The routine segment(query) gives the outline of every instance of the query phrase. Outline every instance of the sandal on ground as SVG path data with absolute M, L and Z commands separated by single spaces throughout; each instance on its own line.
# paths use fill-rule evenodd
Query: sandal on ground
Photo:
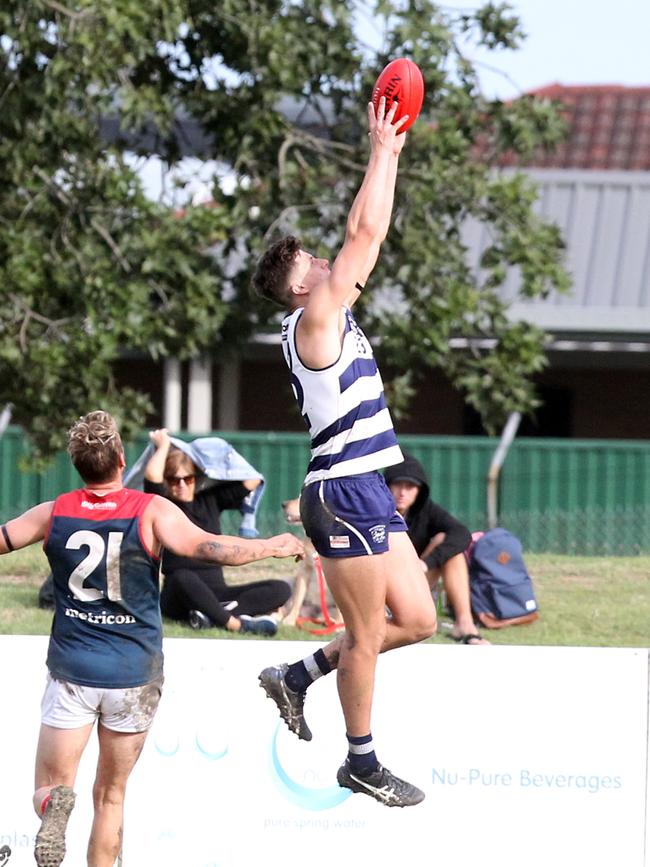
M 472 646 L 472 642 L 482 642 L 486 641 L 477 633 L 468 633 L 466 634 L 459 635 L 457 636 L 452 634 L 451 633 L 449 637 L 454 641 L 458 643 Z

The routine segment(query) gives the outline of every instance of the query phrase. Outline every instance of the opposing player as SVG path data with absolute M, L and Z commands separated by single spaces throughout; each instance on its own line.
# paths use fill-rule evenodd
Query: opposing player
M 338 690 L 347 729 L 348 757 L 336 775 L 340 785 L 371 796 L 389 806 L 405 806 L 420 803 L 425 793 L 386 770 L 377 759 L 371 733 L 371 712 L 377 656 L 380 652 L 419 641 L 436 631 L 435 607 L 417 556 L 379 468 L 403 461 L 370 344 L 350 312 L 375 264 L 390 223 L 399 157 L 407 136 L 399 131 L 409 116 L 393 124 L 396 102 L 386 114 L 383 97 L 375 113 L 372 103 L 368 106 L 370 154 L 365 175 L 348 217 L 344 243 L 333 264 L 310 255 L 293 236 L 274 244 L 259 261 L 253 281 L 258 293 L 283 305 L 289 312 L 282 325 L 283 350 L 298 403 L 311 435 L 311 458 L 301 497 L 301 516 L 306 531 L 321 557 L 326 579 L 345 620 L 346 632 L 305 660 L 266 669 L 260 675 L 261 686 L 276 703 L 288 727 L 306 741 L 312 737 L 303 715 L 304 691 L 317 678 L 336 668 Z
M 206 533 L 188 520 L 176 505 L 161 497 L 123 488 L 124 452 L 113 417 L 102 411 L 93 411 L 78 421 L 69 432 L 68 453 L 86 486 L 36 506 L 0 528 L 0 553 L 4 554 L 42 540 L 54 577 L 55 611 L 47 658 L 48 678 L 42 704 L 42 720 L 36 758 L 34 808 L 42 820 L 34 848 L 38 867 L 59 867 L 65 855 L 65 829 L 76 798 L 72 789 L 81 757 L 94 725 L 98 721 L 99 758 L 93 791 L 94 817 L 87 853 L 88 867 L 112 867 L 121 850 L 124 799 L 127 780 L 141 752 L 158 705 L 163 681 L 162 627 L 159 603 L 159 553 L 162 546 L 182 555 L 228 565 L 239 565 L 269 557 L 302 556 L 302 545 L 289 533 L 266 540 L 248 540 Z

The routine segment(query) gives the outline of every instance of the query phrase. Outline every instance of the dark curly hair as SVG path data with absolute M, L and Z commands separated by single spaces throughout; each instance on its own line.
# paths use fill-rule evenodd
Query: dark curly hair
M 284 307 L 288 307 L 291 296 L 288 279 L 290 272 L 294 265 L 296 254 L 303 248 L 300 240 L 294 236 L 286 236 L 271 246 L 262 256 L 258 262 L 252 280 L 252 284 L 257 294 Z

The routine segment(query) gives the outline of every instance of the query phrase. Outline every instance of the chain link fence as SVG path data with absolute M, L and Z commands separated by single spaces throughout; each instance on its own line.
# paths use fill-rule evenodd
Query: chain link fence
M 502 467 L 498 491 L 498 524 L 518 535 L 527 551 L 597 556 L 650 554 L 650 442 L 640 441 L 570 440 L 541 440 L 532 438 L 515 440 Z M 432 498 L 474 531 L 487 529 L 487 472 L 499 440 L 479 437 L 430 437 L 400 436 L 402 448 L 420 460 L 430 480 Z M 218 432 L 213 435 L 225 438 L 265 476 L 266 484 L 258 515 L 258 528 L 264 536 L 288 530 L 281 507 L 282 501 L 298 496 L 309 457 L 309 443 L 306 434 L 263 432 Z M 31 506 L 79 486 L 80 481 L 65 453 L 58 454 L 50 467 L 41 473 L 29 469 L 29 450 L 21 429 L 9 426 L 0 440 L 0 521 L 6 521 Z M 149 439 L 144 432 L 137 442 L 126 445 L 127 463 L 133 464 Z M 223 532 L 236 533 L 240 517 L 238 513 L 223 513 Z
M 501 514 L 499 523 L 515 533 L 522 541 L 527 551 L 589 556 L 650 555 L 650 505 L 639 505 L 627 508 L 623 507 L 608 509 L 596 507 L 577 509 L 570 512 L 561 510 L 533 511 L 507 511 Z

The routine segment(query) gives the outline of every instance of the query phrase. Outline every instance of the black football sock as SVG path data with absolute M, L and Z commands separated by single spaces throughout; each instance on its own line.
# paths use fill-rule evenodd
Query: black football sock
M 351 772 L 357 776 L 362 777 L 367 777 L 378 769 L 379 764 L 374 749 L 372 736 L 369 732 L 368 736 L 354 737 L 347 735 L 349 747 L 348 760 Z
M 331 668 L 326 656 L 322 649 L 318 649 L 314 654 L 309 656 L 304 659 L 290 665 L 285 676 L 285 682 L 289 689 L 295 692 L 304 692 L 316 679 L 331 672 Z

